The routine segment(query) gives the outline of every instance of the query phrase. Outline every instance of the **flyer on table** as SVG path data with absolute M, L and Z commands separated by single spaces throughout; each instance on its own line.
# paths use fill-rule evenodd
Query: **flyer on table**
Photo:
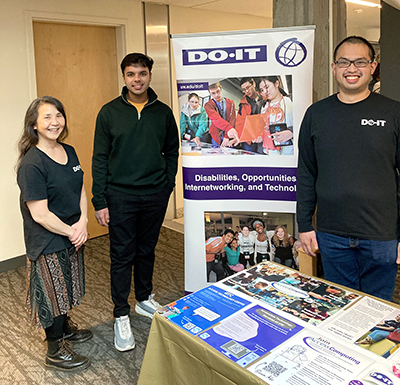
M 246 310 L 237 313 L 230 317 L 211 329 L 199 334 L 200 338 L 235 362 L 240 366 L 244 367 L 263 356 L 304 328 L 260 306 L 257 305 Z
M 221 278 L 221 272 L 211 262 L 211 256 L 206 254 L 205 243 L 209 238 L 206 231 L 207 222 L 204 213 L 215 212 L 244 212 L 295 213 L 296 188 L 297 146 L 300 123 L 307 108 L 312 102 L 312 77 L 314 28 L 304 27 L 178 35 L 172 35 L 180 113 L 180 128 L 182 155 L 185 225 L 185 291 L 193 292 Z M 212 238 L 221 236 L 222 230 L 211 235 Z
M 250 301 L 246 300 L 235 295 L 230 292 L 215 286 L 209 286 L 195 293 L 193 293 L 157 310 L 158 313 L 192 334 L 195 335 L 223 320 L 227 317 L 249 305 Z
M 356 380 L 360 373 L 373 363 L 373 359 L 366 356 L 345 345 L 338 343 L 336 339 L 331 337 L 321 335 L 313 330 L 307 330 L 305 329 L 296 335 L 285 343 L 276 348 L 271 354 L 257 362 L 247 369 L 262 379 L 268 384 L 287 385 L 324 385 L 355 384 L 360 385 L 369 383 L 350 382 Z

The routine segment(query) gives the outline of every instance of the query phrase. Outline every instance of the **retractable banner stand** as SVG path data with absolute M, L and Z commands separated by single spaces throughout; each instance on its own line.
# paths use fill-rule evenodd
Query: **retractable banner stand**
M 305 27 L 179 35 L 172 35 L 180 112 L 184 197 L 185 239 L 185 290 L 190 293 L 208 285 L 205 241 L 206 212 L 260 212 L 295 213 L 296 195 L 297 145 L 300 124 L 306 109 L 312 103 L 312 78 L 314 27 Z M 214 248 L 219 239 L 208 239 Z

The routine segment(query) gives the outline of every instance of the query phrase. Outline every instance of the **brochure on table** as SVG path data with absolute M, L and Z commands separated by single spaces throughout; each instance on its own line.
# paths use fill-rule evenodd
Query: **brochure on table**
M 390 384 L 400 384 L 399 372 L 400 350 L 400 337 L 397 341 L 396 325 L 400 328 L 400 309 L 375 299 L 350 292 L 271 262 L 263 262 L 248 270 L 240 272 L 177 301 L 159 310 L 158 313 L 205 342 L 242 367 L 248 370 L 269 384 L 310 385 L 344 384 L 349 385 Z

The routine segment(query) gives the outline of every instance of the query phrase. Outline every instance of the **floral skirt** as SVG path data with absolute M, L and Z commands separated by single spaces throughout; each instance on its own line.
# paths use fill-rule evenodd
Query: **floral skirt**
M 65 314 L 75 306 L 79 305 L 85 292 L 85 279 L 83 245 L 77 252 L 74 247 L 50 254 L 42 255 L 35 261 L 28 260 L 27 265 L 27 289 L 26 308 L 30 315 L 32 324 L 37 327 L 41 326 L 45 329 L 52 325 L 55 317 Z

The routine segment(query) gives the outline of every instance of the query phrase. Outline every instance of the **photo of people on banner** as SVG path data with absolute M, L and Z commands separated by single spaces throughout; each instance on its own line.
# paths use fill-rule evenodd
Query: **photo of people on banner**
M 271 213 L 219 213 L 205 213 L 205 242 L 207 273 L 207 282 L 218 281 L 263 261 L 274 261 L 288 267 L 298 269 L 297 250 L 301 243 L 288 233 L 288 226 L 293 233 L 293 214 Z M 222 221 L 224 225 L 220 226 Z
M 180 119 L 180 132 L 182 143 L 182 153 L 186 155 L 233 155 L 293 155 L 293 114 L 292 91 L 292 75 L 274 75 L 272 76 L 214 79 L 207 82 L 178 82 L 178 95 L 181 114 Z

